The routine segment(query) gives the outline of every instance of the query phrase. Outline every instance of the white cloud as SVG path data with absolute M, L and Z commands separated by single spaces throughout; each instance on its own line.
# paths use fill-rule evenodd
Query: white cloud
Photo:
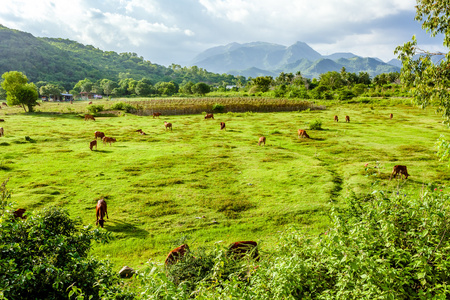
M 410 39 L 412 35 L 422 31 L 419 25 L 412 28 L 415 6 L 414 0 L 294 0 L 100 0 L 96 1 L 82 0 L 61 1 L 51 0 L 16 0 L 3 2 L 0 8 L 0 24 L 41 36 L 68 38 L 84 44 L 90 44 L 103 50 L 122 52 L 135 52 L 152 61 L 168 65 L 173 62 L 189 61 L 195 54 L 210 47 L 236 42 L 264 41 L 288 46 L 298 41 L 306 42 L 320 52 L 351 52 L 363 56 L 377 56 L 384 59 L 394 58 L 393 49 L 398 45 Z

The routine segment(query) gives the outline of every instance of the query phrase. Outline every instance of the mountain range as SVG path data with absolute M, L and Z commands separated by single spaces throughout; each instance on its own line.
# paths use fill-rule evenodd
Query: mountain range
M 316 51 L 304 42 L 298 42 L 288 47 L 277 44 L 262 42 L 240 43 L 231 43 L 227 45 L 215 47 L 208 49 L 199 54 L 191 61 L 190 65 L 195 65 L 211 72 L 245 76 L 245 77 L 270 76 L 277 77 L 281 72 L 290 73 L 295 73 L 300 71 L 303 76 L 311 78 L 318 78 L 320 74 L 332 71 L 340 71 L 344 66 L 347 72 L 357 73 L 362 72 L 366 72 L 372 77 L 381 73 L 400 72 L 401 63 L 397 60 L 393 60 L 387 63 L 377 58 L 361 57 L 352 53 L 336 53 L 325 56 Z

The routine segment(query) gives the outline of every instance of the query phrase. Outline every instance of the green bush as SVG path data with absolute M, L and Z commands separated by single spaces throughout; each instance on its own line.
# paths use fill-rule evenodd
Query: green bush
M 225 106 L 221 104 L 217 104 L 217 103 L 213 105 L 212 110 L 213 112 L 218 113 L 223 113 L 225 109 Z
M 104 110 L 104 106 L 102 105 L 88 105 L 87 107 L 88 111 L 92 114 L 95 114 L 99 112 Z
M 136 110 L 136 108 L 131 105 L 127 103 L 119 102 L 117 102 L 109 109 L 114 110 L 120 110 L 124 111 L 128 113 L 130 113 Z
M 106 242 L 111 238 L 108 233 L 88 227 L 81 228 L 79 223 L 71 219 L 65 210 L 55 207 L 49 207 L 43 210 L 32 214 L 25 220 L 16 220 L 13 216 L 9 196 L 4 183 L 0 189 L 1 204 L 0 217 L 0 298 L 11 299 L 74 299 L 79 296 L 94 299 L 114 298 L 119 299 L 133 299 L 134 295 L 124 290 L 120 285 L 120 280 L 107 261 L 101 261 L 88 256 L 92 241 Z
M 312 130 L 322 130 L 322 121 L 318 119 L 316 119 L 312 121 L 309 125 L 309 129 Z

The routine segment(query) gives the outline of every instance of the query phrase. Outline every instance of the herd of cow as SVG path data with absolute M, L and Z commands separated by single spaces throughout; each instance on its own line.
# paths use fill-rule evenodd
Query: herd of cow
M 259 256 L 257 248 L 257 243 L 253 241 L 242 241 L 231 244 L 227 253 L 236 258 L 241 258 L 249 254 L 254 259 L 259 260 Z M 173 264 L 183 257 L 189 250 L 188 245 L 184 244 L 169 252 L 169 253 L 165 261 L 165 266 Z M 103 228 L 105 222 L 104 217 L 109 218 L 107 212 L 107 205 L 105 199 L 101 199 L 97 201 L 96 212 L 96 224 Z M 97 149 L 97 139 L 100 138 L 104 144 L 116 142 L 115 138 L 105 136 L 104 132 L 96 131 L 95 130 L 94 135 L 95 140 L 91 141 L 89 145 L 90 150 Z M 409 175 L 407 171 L 407 167 L 403 165 L 395 165 L 389 180 L 399 175 L 402 180 L 403 176 L 407 179 Z M 24 215 L 26 209 L 19 209 L 13 212 L 14 217 L 23 219 L 27 218 Z M 298 138 L 311 138 L 304 129 L 298 129 Z M 258 145 L 265 145 L 267 137 L 261 136 L 258 141 Z M 96 121 L 93 115 L 86 114 L 83 119 Z M 164 122 L 165 129 L 168 130 L 168 129 L 172 130 L 172 123 Z M 214 119 L 214 114 L 206 114 L 204 118 L 207 119 Z M 162 116 L 160 112 L 153 113 L 153 119 Z M 147 134 L 140 129 L 135 131 L 142 135 L 146 135 Z M 225 123 L 221 121 L 220 126 L 221 130 L 225 129 Z M 0 137 L 4 135 L 4 129 L 0 126 Z M 334 116 L 334 121 L 337 122 L 339 121 L 338 115 Z M 350 117 L 346 116 L 345 121 L 350 123 Z M 393 114 L 389 114 L 390 119 L 393 119 Z M 0 122 L 4 121 L 2 118 Z

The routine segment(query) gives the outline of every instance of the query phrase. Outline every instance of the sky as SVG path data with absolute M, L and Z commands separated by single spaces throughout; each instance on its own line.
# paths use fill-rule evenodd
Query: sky
M 432 51 L 447 51 L 442 45 L 442 37 L 431 38 L 421 27 L 420 23 L 414 20 L 416 0 L 212 0 L 8 0 L 0 4 L 0 24 L 9 28 L 27 32 L 37 37 L 47 37 L 68 39 L 106 51 L 125 52 L 133 52 L 154 63 L 167 66 L 173 63 L 187 66 L 196 55 L 209 48 L 234 43 L 265 42 L 289 46 L 299 41 L 304 42 L 324 56 L 338 52 L 350 52 L 363 57 L 377 57 L 386 62 L 395 58 L 394 51 L 396 47 L 411 40 L 412 36 L 416 35 L 420 48 Z

